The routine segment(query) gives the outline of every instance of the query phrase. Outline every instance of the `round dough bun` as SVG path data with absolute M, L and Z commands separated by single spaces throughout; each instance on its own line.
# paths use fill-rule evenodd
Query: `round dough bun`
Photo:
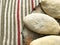
M 40 34 L 58 34 L 60 30 L 60 27 L 58 22 L 53 18 L 45 14 L 39 13 L 33 13 L 31 14 L 30 14 L 24 17 L 23 21 L 26 27 L 28 27 L 30 30 Z
M 56 18 L 60 19 L 60 0 L 41 0 L 41 6 L 44 11 L 44 12 L 53 17 Z
M 53 36 L 47 36 L 34 40 L 29 44 L 31 45 L 60 45 L 60 36 L 55 36 L 51 35 Z

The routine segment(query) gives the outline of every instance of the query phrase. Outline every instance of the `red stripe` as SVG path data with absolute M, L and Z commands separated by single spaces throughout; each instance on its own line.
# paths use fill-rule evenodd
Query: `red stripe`
M 32 0 L 32 11 L 34 8 L 34 0 Z
M 20 21 L 19 16 L 19 12 L 20 0 L 18 0 L 18 4 L 17 8 L 18 6 L 17 11 L 17 18 L 18 30 L 18 45 L 20 45 Z

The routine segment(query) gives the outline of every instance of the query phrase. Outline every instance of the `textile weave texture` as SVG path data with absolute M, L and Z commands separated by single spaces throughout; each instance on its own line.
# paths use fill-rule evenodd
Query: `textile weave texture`
M 23 45 L 22 42 L 22 34 L 21 36 L 22 28 L 22 21 L 25 15 L 26 16 L 28 14 L 30 14 L 35 7 L 36 6 L 38 5 L 40 0 L 0 0 L 0 45 Z

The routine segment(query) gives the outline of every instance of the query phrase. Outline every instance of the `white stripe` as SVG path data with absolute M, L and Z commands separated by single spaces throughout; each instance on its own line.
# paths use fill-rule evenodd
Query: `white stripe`
M 7 9 L 8 5 L 7 7 L 8 3 L 8 0 L 6 2 L 5 12 L 4 19 L 5 23 L 4 21 L 4 34 L 3 45 L 5 45 L 6 33 L 6 19 Z
M 16 26 L 16 45 L 18 45 L 18 29 L 17 26 L 18 28 L 17 23 L 17 8 L 18 0 L 16 0 L 16 9 L 15 14 Z
M 32 10 L 32 1 L 30 0 L 30 13 Z
M 12 7 L 12 36 L 11 45 L 14 45 L 14 17 L 13 19 L 14 13 L 14 4 L 15 0 L 13 0 Z
M 39 0 L 39 3 L 41 3 L 41 0 Z
M 25 17 L 25 0 L 23 0 L 23 17 Z
M 2 0 L 0 0 L 0 6 L 1 4 L 0 9 L 0 38 L 1 36 L 1 17 L 2 5 Z
M 21 17 L 22 19 L 21 14 L 21 0 L 20 1 L 20 5 L 19 10 L 20 8 L 19 12 L 19 16 L 21 22 Z M 20 30 L 21 32 L 23 31 L 21 30 Z
M 21 35 L 22 29 L 22 22 L 21 24 L 22 19 L 20 18 L 24 18 L 20 16 L 22 16 L 21 13 L 21 0 L 20 1 L 20 5 L 19 10 L 20 8 L 19 13 L 20 17 L 19 15 L 20 21 L 20 41 L 21 45 L 23 45 L 22 40 L 22 33 Z
M 10 43 L 10 15 L 11 5 L 11 1 L 13 0 L 10 0 L 9 4 L 9 8 L 8 11 L 9 9 L 8 14 L 8 36 L 7 45 L 11 44 Z
M 28 0 L 25 0 L 28 2 L 25 2 L 27 6 L 27 15 L 29 13 L 28 8 L 28 3 L 29 5 Z
M 35 0 L 33 0 L 34 5 L 34 9 L 36 5 L 35 4 Z
M 36 5 L 37 7 L 38 3 L 38 0 L 34 0 L 37 2 Z

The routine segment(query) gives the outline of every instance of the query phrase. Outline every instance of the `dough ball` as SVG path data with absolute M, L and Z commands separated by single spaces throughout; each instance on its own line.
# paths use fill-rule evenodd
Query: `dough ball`
M 60 30 L 60 27 L 58 22 L 53 18 L 45 14 L 39 13 L 34 13 L 30 14 L 25 17 L 24 17 L 23 21 L 26 27 L 28 27 L 30 30 L 40 34 L 58 34 Z
M 44 11 L 44 12 L 53 17 L 56 18 L 60 19 L 60 0 L 41 0 L 41 6 Z
M 34 40 L 29 44 L 31 45 L 60 45 L 60 36 L 55 36 L 51 35 L 53 36 L 47 36 Z

